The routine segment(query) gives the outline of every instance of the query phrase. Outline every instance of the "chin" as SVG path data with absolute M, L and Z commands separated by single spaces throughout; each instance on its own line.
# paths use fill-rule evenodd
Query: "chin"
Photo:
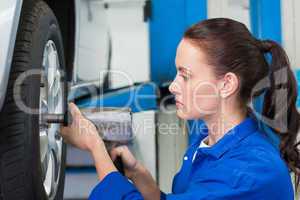
M 185 120 L 188 120 L 195 119 L 195 117 L 189 113 L 185 113 L 180 110 L 177 110 L 176 113 L 178 118 Z

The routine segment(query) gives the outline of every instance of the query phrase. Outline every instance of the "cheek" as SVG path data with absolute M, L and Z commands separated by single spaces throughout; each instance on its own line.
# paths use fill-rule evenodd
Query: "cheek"
M 203 117 L 203 116 L 208 114 L 212 114 L 216 112 L 218 108 L 220 103 L 220 99 L 218 93 L 218 91 L 216 85 L 210 82 L 207 82 L 203 83 L 203 82 L 199 84 L 189 85 L 184 88 L 181 93 L 184 101 L 184 106 L 180 108 L 177 110 L 177 114 L 180 118 L 185 119 L 195 119 Z
M 196 86 L 193 91 L 193 98 L 192 103 L 194 111 L 195 109 L 198 113 L 207 114 L 211 114 L 216 112 L 218 108 L 220 103 L 220 99 L 218 89 L 217 90 L 216 84 L 209 82 L 205 83 L 202 83 Z

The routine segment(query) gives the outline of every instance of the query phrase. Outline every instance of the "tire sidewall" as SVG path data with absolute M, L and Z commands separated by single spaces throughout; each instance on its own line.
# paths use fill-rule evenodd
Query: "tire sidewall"
M 42 69 L 43 54 L 45 46 L 50 39 L 55 43 L 59 58 L 61 72 L 64 73 L 65 71 L 65 64 L 64 60 L 63 43 L 58 24 L 53 13 L 47 12 L 45 15 L 41 16 L 35 30 L 32 35 L 33 39 L 32 42 L 32 46 L 30 52 L 31 61 L 32 63 L 29 69 Z M 35 114 L 30 114 L 26 113 L 25 131 L 28 139 L 28 142 L 25 148 L 27 147 L 27 153 L 24 155 L 32 156 L 27 160 L 28 164 L 27 165 L 29 169 L 25 171 L 30 172 L 28 175 L 29 180 L 32 179 L 32 187 L 28 190 L 35 194 L 34 199 L 47 199 L 47 196 L 43 186 L 42 174 L 40 156 L 39 126 L 39 115 Z M 28 87 L 25 88 L 25 94 L 23 95 L 27 106 L 33 108 L 39 108 L 40 86 L 40 76 L 36 76 L 28 79 Z M 66 146 L 63 142 L 62 153 L 61 173 L 59 185 L 55 199 L 62 199 L 63 195 L 64 185 L 64 172 L 66 152 Z M 63 78 L 64 84 L 64 90 L 65 88 L 66 82 Z M 66 91 L 64 91 L 64 95 L 66 96 Z M 62 98 L 66 100 L 66 97 Z

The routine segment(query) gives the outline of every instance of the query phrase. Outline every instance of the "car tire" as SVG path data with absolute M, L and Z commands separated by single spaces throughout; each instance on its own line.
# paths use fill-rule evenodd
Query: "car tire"
M 63 113 L 66 108 L 67 94 L 66 80 L 64 79 L 65 67 L 63 44 L 62 38 L 59 26 L 55 16 L 52 11 L 45 2 L 41 1 L 27 0 L 23 4 L 18 30 L 8 84 L 4 104 L 0 113 L 0 199 L 7 200 L 25 199 L 32 200 L 54 199 L 56 200 L 63 199 L 65 170 L 66 150 L 66 146 L 61 137 L 57 133 L 53 141 L 53 134 L 49 140 L 50 128 L 58 130 L 60 125 L 46 125 L 41 123 L 41 115 L 50 110 L 41 111 L 41 98 L 44 77 L 46 77 L 47 92 L 47 100 L 52 98 L 49 87 L 49 76 L 50 72 L 45 70 L 45 52 L 47 47 L 48 70 L 53 68 L 49 63 L 55 60 L 60 73 L 59 80 L 53 80 L 52 85 L 56 81 L 60 88 L 59 93 L 63 101 L 59 100 L 60 104 L 64 106 L 58 111 Z M 41 130 L 46 130 L 46 135 L 42 151 L 41 138 Z M 28 108 L 32 108 L 38 112 L 29 112 L 21 106 L 24 105 Z M 51 139 L 53 146 L 57 144 L 56 149 L 51 149 L 50 140 Z M 45 182 L 51 174 L 49 187 Z M 43 73 L 35 74 L 34 69 Z M 46 154 L 42 158 L 42 153 Z M 44 129 L 40 128 L 43 124 Z M 56 55 L 56 58 L 51 58 Z

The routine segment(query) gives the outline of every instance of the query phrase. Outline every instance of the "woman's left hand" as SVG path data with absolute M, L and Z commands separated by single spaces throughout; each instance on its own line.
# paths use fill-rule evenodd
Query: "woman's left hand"
M 93 123 L 92 123 L 83 116 L 78 108 L 74 103 L 70 103 L 69 106 L 70 111 L 72 116 L 72 124 L 67 127 L 62 127 L 60 132 L 61 132 L 62 137 L 64 138 L 66 142 L 80 149 L 89 151 L 91 152 L 94 148 L 96 146 L 103 146 L 104 149 L 105 147 L 104 143 L 103 141 L 99 135 L 97 130 Z

